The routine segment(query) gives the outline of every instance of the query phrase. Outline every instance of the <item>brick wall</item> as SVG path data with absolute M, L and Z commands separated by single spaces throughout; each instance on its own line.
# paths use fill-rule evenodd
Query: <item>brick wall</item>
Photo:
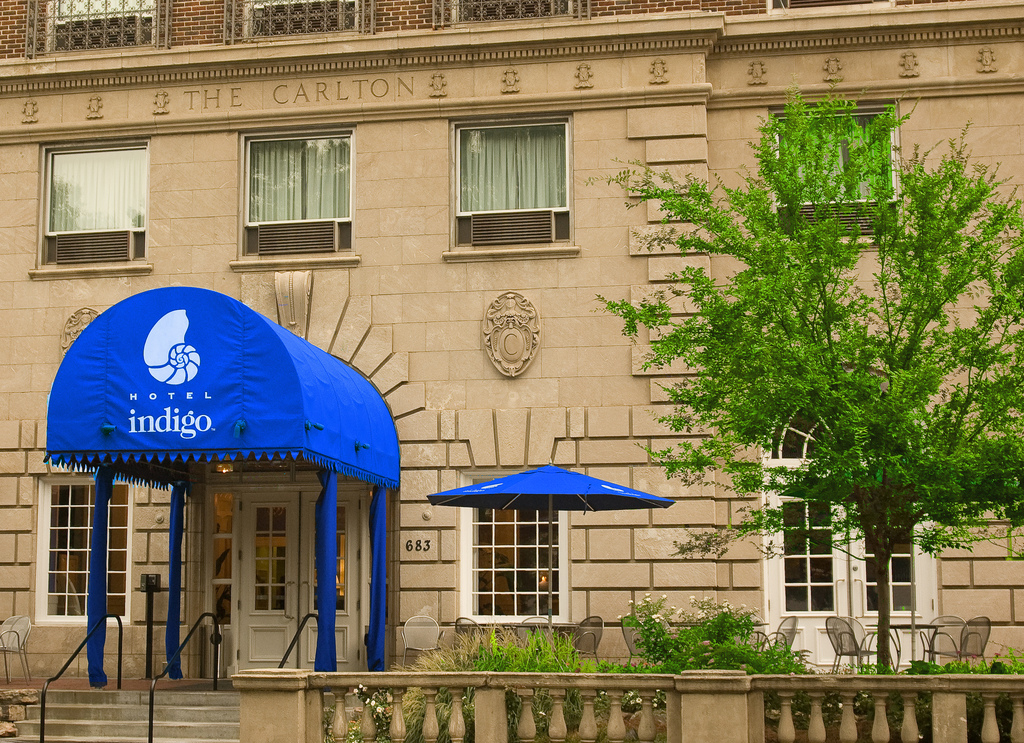
M 171 46 L 215 45 L 224 43 L 225 0 L 173 0 L 171 38 Z M 668 0 L 664 2 L 653 0 L 592 0 L 592 16 L 597 17 L 687 11 L 724 12 L 729 15 L 760 14 L 767 12 L 764 0 Z M 376 33 L 429 29 L 432 25 L 432 0 L 378 0 Z M 25 55 L 25 37 L 27 29 L 27 0 L 0 0 L 0 58 L 19 58 Z M 970 0 L 896 0 L 897 5 L 911 5 Z
M 225 5 L 224 0 L 177 0 L 172 7 L 171 46 L 222 44 L 224 40 L 224 27 Z
M 0 4 L 0 58 L 15 58 L 25 56 L 25 41 L 27 26 L 27 0 L 8 0 Z

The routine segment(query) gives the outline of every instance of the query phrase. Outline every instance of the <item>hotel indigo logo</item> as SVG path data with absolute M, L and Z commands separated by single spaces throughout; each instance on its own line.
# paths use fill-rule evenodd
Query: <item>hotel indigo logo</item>
M 177 386 L 194 379 L 199 372 L 200 356 L 195 347 L 186 342 L 185 337 L 189 324 L 185 309 L 170 311 L 157 321 L 148 334 L 143 351 L 143 358 L 152 377 L 162 383 Z M 184 411 L 172 404 L 162 408 L 158 414 L 137 413 L 135 407 L 129 410 L 129 433 L 175 433 L 184 439 L 193 439 L 199 433 L 204 433 L 213 429 L 213 422 L 209 415 L 197 414 L 192 408 Z M 168 391 L 166 395 L 169 400 L 193 400 L 193 391 L 175 392 Z M 155 401 L 162 396 L 152 391 L 148 396 L 149 401 Z M 129 401 L 138 401 L 138 393 L 130 393 Z M 209 392 L 204 392 L 201 399 L 210 400 Z
M 143 351 L 144 359 L 153 378 L 161 382 L 172 385 L 180 385 L 194 378 L 199 371 L 200 357 L 196 349 L 185 341 L 185 334 L 189 326 L 189 322 L 185 309 L 170 311 L 155 323 L 148 336 Z

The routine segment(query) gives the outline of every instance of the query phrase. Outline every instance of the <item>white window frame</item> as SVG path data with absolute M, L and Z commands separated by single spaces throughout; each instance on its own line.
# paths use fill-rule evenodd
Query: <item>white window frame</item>
M 863 541 L 850 542 L 846 551 L 833 547 L 832 552 L 834 587 L 833 592 L 834 609 L 830 611 L 789 611 L 786 606 L 784 557 L 777 536 L 769 538 L 772 556 L 764 561 L 766 616 L 780 618 L 795 616 L 802 620 L 799 629 L 802 634 L 806 631 L 802 621 L 820 621 L 829 616 L 850 616 L 864 620 L 877 619 L 877 611 L 869 611 L 867 604 L 867 580 Z M 938 613 L 936 559 L 915 548 L 912 559 L 913 576 L 916 587 L 912 595 L 919 621 L 926 621 Z M 805 440 L 801 458 L 782 458 L 782 443 L 780 439 L 779 457 L 773 459 L 771 451 L 764 454 L 765 465 L 796 468 L 803 464 L 808 454 L 807 440 Z M 913 611 L 893 609 L 890 614 L 893 621 L 909 623 Z M 765 492 L 765 504 L 775 508 L 786 500 L 774 492 Z M 813 652 L 818 643 L 812 632 L 806 632 L 805 646 Z M 906 648 L 910 648 L 911 638 L 904 637 L 903 642 Z
M 36 544 L 35 615 L 34 623 L 42 625 L 87 625 L 84 605 L 82 615 L 49 615 L 49 577 L 50 525 L 52 509 L 51 489 L 55 486 L 82 486 L 94 488 L 95 482 L 93 478 L 67 476 L 40 478 L 38 482 L 38 520 Z M 133 527 L 134 513 L 135 487 L 128 484 L 115 482 L 115 487 L 125 487 L 127 491 L 125 590 L 125 609 L 121 619 L 126 621 L 131 617 L 134 567 L 133 554 L 133 543 L 135 536 Z M 89 541 L 91 549 L 91 524 Z M 94 505 L 94 498 L 89 502 Z
M 457 520 L 459 540 L 459 616 L 468 617 L 482 624 L 506 624 L 519 622 L 530 616 L 547 616 L 546 614 L 514 615 L 479 615 L 474 612 L 474 601 L 475 587 L 473 570 L 475 564 L 474 535 L 475 509 L 458 508 Z M 570 621 L 571 613 L 569 603 L 571 595 L 569 565 L 570 539 L 569 516 L 568 511 L 558 511 L 554 526 L 558 531 L 558 556 L 556 565 L 559 577 L 559 588 L 556 594 L 560 612 L 552 615 L 552 621 L 563 623 Z M 483 482 L 502 473 L 486 476 L 475 473 L 471 476 L 464 473 L 462 477 L 464 485 Z
M 455 244 L 469 244 L 458 239 L 458 223 L 460 219 L 470 218 L 474 215 L 512 215 L 519 213 L 542 211 L 551 211 L 557 218 L 567 221 L 567 226 L 561 229 L 567 233 L 563 236 L 556 236 L 548 242 L 569 242 L 574 228 L 572 217 L 574 212 L 572 184 L 573 180 L 573 132 L 571 118 L 560 117 L 542 118 L 535 119 L 464 122 L 453 124 L 452 129 L 453 174 L 451 195 L 454 212 L 453 226 L 454 230 L 453 240 Z M 465 131 L 481 129 L 510 129 L 561 124 L 564 128 L 565 156 L 565 206 L 560 206 L 497 210 L 472 210 L 464 209 L 462 203 L 462 166 L 461 147 L 462 135 Z
M 854 118 L 867 116 L 875 117 L 884 113 L 887 108 L 891 106 L 895 108 L 897 117 L 899 113 L 898 101 L 872 101 L 859 103 L 855 109 L 850 112 Z M 897 155 L 900 143 L 899 129 L 895 129 L 891 132 L 890 147 L 890 177 L 895 194 L 898 187 Z M 773 108 L 768 111 L 773 117 L 784 118 L 784 108 Z M 871 200 L 866 198 L 851 200 L 843 203 L 852 204 L 865 203 Z M 862 235 L 859 239 L 869 245 L 873 240 L 871 235 Z
M 331 221 L 337 224 L 342 232 L 338 239 L 337 250 L 347 250 L 351 248 L 354 199 L 356 181 L 356 142 L 355 131 L 350 128 L 345 130 L 304 133 L 273 133 L 247 137 L 242 140 L 243 181 L 241 191 L 243 200 L 242 207 L 243 220 L 242 253 L 251 257 L 259 254 L 258 251 L 247 251 L 246 246 L 248 232 L 263 226 L 293 226 Z M 263 142 L 307 141 L 329 139 L 347 139 L 349 152 L 348 169 L 348 190 L 347 217 L 327 217 L 320 219 L 302 219 L 254 221 L 250 213 L 252 193 L 251 147 L 254 143 Z
M 151 166 L 148 141 L 129 141 L 122 143 L 99 144 L 94 146 L 49 146 L 45 150 L 41 205 L 42 246 L 41 265 L 55 265 L 55 261 L 47 261 L 48 243 L 62 236 L 77 236 L 98 235 L 110 232 L 131 232 L 131 243 L 126 261 L 137 260 L 145 260 L 150 217 L 150 178 Z M 53 161 L 55 156 L 83 153 L 110 152 L 136 152 L 143 151 L 145 179 L 142 185 L 143 223 L 141 227 L 132 226 L 123 228 L 68 230 L 51 230 L 51 217 L 53 182 Z

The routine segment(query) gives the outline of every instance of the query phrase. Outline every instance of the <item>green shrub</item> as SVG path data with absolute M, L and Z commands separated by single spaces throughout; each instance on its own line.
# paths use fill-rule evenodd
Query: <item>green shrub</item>
M 726 602 L 718 604 L 711 600 L 691 598 L 692 611 L 682 611 L 668 606 L 666 597 L 655 599 L 648 594 L 634 605 L 632 614 L 622 617 L 622 624 L 638 628 L 637 646 L 643 662 L 642 666 L 624 670 L 647 670 L 659 673 L 679 673 L 683 671 L 719 669 L 743 670 L 750 674 L 777 673 L 808 673 L 801 654 L 780 643 L 759 650 L 750 643 L 751 634 L 758 625 L 755 611 L 742 606 L 736 607 Z M 678 629 L 672 628 L 671 621 L 683 622 Z

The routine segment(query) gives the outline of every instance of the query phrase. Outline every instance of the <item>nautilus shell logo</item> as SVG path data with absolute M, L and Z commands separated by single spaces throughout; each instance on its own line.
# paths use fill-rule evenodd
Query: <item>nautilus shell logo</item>
M 200 357 L 198 351 L 191 345 L 185 342 L 185 336 L 189 323 L 185 309 L 170 311 L 159 319 L 150 331 L 145 344 L 143 354 L 150 373 L 157 381 L 172 385 L 179 385 L 191 380 L 197 375 L 200 365 Z

